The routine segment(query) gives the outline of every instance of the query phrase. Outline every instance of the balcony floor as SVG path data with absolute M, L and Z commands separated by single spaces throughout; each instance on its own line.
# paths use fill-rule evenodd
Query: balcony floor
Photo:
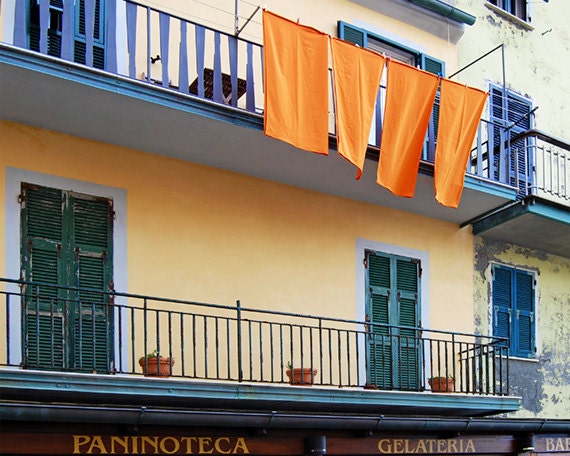
M 516 411 L 520 406 L 520 398 L 507 396 L 499 397 L 446 393 L 385 391 L 356 388 L 333 388 L 252 384 L 242 383 L 191 381 L 171 378 L 150 379 L 138 376 L 53 373 L 27 370 L 1 369 L 0 380 L 3 401 L 40 402 L 92 405 L 103 404 L 114 406 L 157 408 L 171 408 L 181 410 L 222 409 L 229 412 L 242 410 L 275 411 L 306 413 L 335 413 L 383 415 L 446 416 L 485 416 Z

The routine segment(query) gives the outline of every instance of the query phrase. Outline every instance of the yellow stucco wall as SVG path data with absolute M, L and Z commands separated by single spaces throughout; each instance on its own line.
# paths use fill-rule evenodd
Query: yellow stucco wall
M 474 279 L 476 324 L 478 332 L 489 335 L 491 322 L 491 286 L 492 280 L 490 270 L 492 264 L 499 264 L 522 269 L 535 273 L 536 281 L 536 340 L 537 354 L 534 360 L 511 359 L 511 382 L 512 394 L 521 396 L 523 400 L 523 409 L 515 415 L 522 417 L 536 417 L 567 418 L 570 414 L 570 375 L 568 369 L 568 350 L 570 346 L 570 325 L 566 316 L 570 298 L 570 286 L 568 280 L 570 276 L 570 259 L 543 253 L 496 241 L 487 241 L 476 237 L 476 267 Z
M 125 189 L 127 197 L 128 291 L 139 293 L 234 305 L 236 298 L 245 306 L 266 308 L 350 318 L 356 318 L 356 298 L 356 242 L 358 238 L 425 252 L 429 260 L 429 275 L 422 279 L 429 281 L 430 327 L 469 332 L 472 328 L 472 237 L 469 230 L 460 230 L 454 225 L 385 208 L 343 199 L 136 151 L 79 139 L 44 130 L 3 122 L 0 127 L 3 144 L 0 166 L 4 177 L 7 167 L 23 169 Z M 5 231 L 4 211 L 0 211 L 0 232 Z M 2 184 L 0 198 L 4 198 L 5 188 Z

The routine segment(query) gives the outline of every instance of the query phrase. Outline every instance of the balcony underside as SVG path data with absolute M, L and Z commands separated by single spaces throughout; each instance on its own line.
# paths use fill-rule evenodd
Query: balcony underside
M 520 398 L 507 396 L 497 397 L 448 393 L 377 391 L 370 391 L 357 388 L 324 388 L 318 387 L 260 385 L 249 383 L 204 382 L 169 379 L 149 379 L 139 377 L 52 373 L 10 370 L 0 371 L 3 401 L 33 402 L 46 401 L 57 403 L 91 405 L 104 404 L 108 406 L 147 407 L 152 414 L 152 409 L 171 408 L 181 411 L 223 409 L 229 413 L 233 411 L 256 411 L 312 413 L 336 413 L 382 415 L 446 416 L 485 416 L 516 411 L 520 406 Z
M 414 199 L 399 198 L 375 183 L 377 161 L 367 159 L 362 180 L 355 180 L 356 169 L 334 151 L 327 157 L 296 149 L 288 144 L 264 136 L 262 116 L 119 76 L 0 44 L 0 100 L 0 118 L 93 140 L 127 147 L 240 173 L 329 194 L 415 213 L 459 224 L 499 207 L 515 198 L 514 190 L 496 183 L 468 176 L 459 209 L 452 209 L 440 205 L 434 200 L 433 169 L 424 164 L 419 175 Z
M 560 207 L 542 200 L 529 197 L 473 223 L 473 232 L 482 236 L 509 242 L 515 242 L 524 247 L 541 250 L 545 252 L 570 258 L 570 214 L 567 208 Z

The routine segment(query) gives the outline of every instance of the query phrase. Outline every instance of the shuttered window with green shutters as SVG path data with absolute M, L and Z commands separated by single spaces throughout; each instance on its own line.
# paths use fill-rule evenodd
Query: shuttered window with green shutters
M 52 369 L 66 369 L 93 372 L 110 372 L 112 365 L 113 343 L 113 318 L 111 302 L 104 292 L 109 291 L 112 285 L 112 231 L 113 209 L 112 200 L 27 184 L 22 184 L 22 233 L 21 260 L 24 280 L 38 284 L 26 287 L 26 300 L 23 310 L 24 331 L 23 358 L 28 367 Z
M 93 47 L 93 67 L 101 69 L 105 69 L 105 4 L 105 0 L 94 0 Z M 62 52 L 62 35 L 64 7 L 63 0 L 49 0 L 48 48 L 48 55 L 60 57 Z M 72 7 L 74 12 L 74 21 L 73 60 L 78 63 L 86 64 L 86 0 L 77 0 Z M 30 25 L 29 30 L 30 50 L 40 51 L 40 7 L 37 0 L 30 0 Z
M 383 389 L 417 390 L 419 386 L 421 360 L 419 348 L 419 317 L 420 264 L 418 260 L 366 250 L 366 276 L 367 298 L 366 309 L 367 319 L 371 324 L 369 328 L 367 349 L 368 363 L 368 383 Z
M 535 357 L 535 294 L 534 290 L 535 280 L 534 274 L 510 267 L 495 265 L 493 269 L 493 332 L 494 336 L 509 338 L 509 352 L 511 356 L 530 358 Z
M 443 77 L 445 76 L 445 62 L 398 43 L 392 41 L 361 28 L 339 21 L 338 26 L 338 33 L 340 38 L 358 45 L 361 47 L 370 49 L 412 66 L 418 66 L 424 70 Z M 439 90 L 438 90 L 429 127 L 429 131 L 422 157 L 424 159 L 433 161 L 435 157 L 435 141 L 429 141 L 429 137 L 433 138 L 437 137 L 439 114 Z

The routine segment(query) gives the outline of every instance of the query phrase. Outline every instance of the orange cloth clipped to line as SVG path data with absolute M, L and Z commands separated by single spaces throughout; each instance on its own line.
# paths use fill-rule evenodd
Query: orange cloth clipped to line
M 376 99 L 385 62 L 385 58 L 375 52 L 358 47 L 351 43 L 332 37 L 331 47 L 332 53 L 337 136 L 339 154 L 355 165 L 358 169 L 356 177 L 359 180 L 362 174 Z
M 289 143 L 299 148 L 323 154 L 328 154 L 328 35 L 309 27 L 302 26 L 265 10 L 263 16 L 263 24 L 264 44 L 263 48 L 264 66 L 264 134 Z
M 441 88 L 438 133 L 435 157 L 435 169 L 434 176 L 436 200 L 443 205 L 450 207 L 457 208 L 463 191 L 465 173 L 470 152 L 487 98 L 488 93 L 445 79 L 441 83 Z
M 439 81 L 438 76 L 389 59 L 388 63 L 386 103 L 379 162 L 377 176 L 377 183 L 387 188 L 395 195 L 406 197 L 413 197 L 422 150 Z

